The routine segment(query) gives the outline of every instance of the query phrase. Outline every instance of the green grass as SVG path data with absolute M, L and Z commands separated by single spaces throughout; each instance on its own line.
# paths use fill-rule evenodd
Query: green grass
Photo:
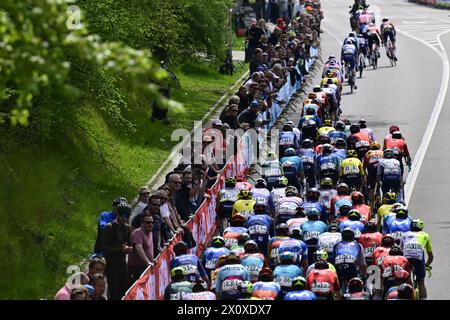
M 236 51 L 245 51 L 245 37 L 237 37 L 235 33 L 233 33 L 233 50 Z
M 97 218 L 101 211 L 110 210 L 112 199 L 119 195 L 132 199 L 137 193 L 137 189 L 145 183 L 159 168 L 177 142 L 170 142 L 171 132 L 177 128 L 191 129 L 194 120 L 200 120 L 210 108 L 246 70 L 241 70 L 233 76 L 223 76 L 205 63 L 186 63 L 184 67 L 173 68 L 180 79 L 182 88 L 174 92 L 173 98 L 185 104 L 187 112 L 181 115 L 170 114 L 170 126 L 149 122 L 150 105 L 132 105 L 125 115 L 136 125 L 136 132 L 126 133 L 112 127 L 103 114 L 91 105 L 85 105 L 73 121 L 54 133 L 54 138 L 51 143 L 33 146 L 4 137 L 0 140 L 0 271 L 2 278 L 0 285 L 0 299 L 52 299 L 57 290 L 62 287 L 67 277 L 66 268 L 81 261 L 91 253 L 95 241 Z

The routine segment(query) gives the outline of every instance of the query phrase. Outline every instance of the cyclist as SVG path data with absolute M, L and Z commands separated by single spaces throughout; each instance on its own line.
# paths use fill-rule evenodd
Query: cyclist
M 392 149 L 397 159 L 400 162 L 401 174 L 403 176 L 404 169 L 403 168 L 403 158 L 407 159 L 406 160 L 406 164 L 407 164 L 409 168 L 411 165 L 411 159 L 407 144 L 400 131 L 394 131 L 391 136 L 391 138 L 385 140 L 385 150 L 388 149 Z
M 395 271 L 396 272 L 404 270 L 411 274 L 409 261 L 403 256 L 403 252 L 400 246 L 394 245 L 390 250 L 388 255 L 384 258 L 381 264 L 382 277 L 383 289 L 383 296 L 385 296 L 389 288 L 390 288 L 396 285 Z M 408 283 L 411 283 L 410 279 L 408 279 Z
M 312 188 L 316 186 L 315 168 L 316 156 L 315 152 L 313 148 L 313 142 L 309 139 L 305 139 L 301 144 L 301 148 L 299 151 L 299 155 L 301 156 L 304 173 L 308 187 L 308 188 Z
M 339 212 L 337 217 L 333 222 L 339 225 L 343 222 L 348 220 L 348 215 L 351 210 L 352 210 L 351 206 L 351 202 L 348 204 L 346 203 L 340 206 L 339 208 Z
M 246 177 L 244 174 L 238 174 L 235 176 L 236 186 L 237 190 L 239 191 L 243 189 L 247 190 L 251 190 L 253 187 L 251 183 L 247 182 Z
M 246 219 L 251 215 L 253 214 L 253 207 L 255 203 L 254 199 L 253 201 L 252 191 L 241 189 L 238 193 L 237 197 L 237 201 L 236 201 L 233 206 L 232 219 L 235 214 L 239 213 L 243 214 Z
M 341 295 L 339 282 L 336 273 L 329 269 L 329 266 L 326 260 L 320 258 L 314 265 L 315 270 L 310 273 L 307 277 L 307 289 L 313 292 L 317 296 L 317 300 L 334 300 L 334 295 L 338 301 L 341 299 Z
M 317 249 L 319 236 L 323 233 L 327 232 L 328 228 L 324 222 L 319 220 L 320 212 L 316 208 L 312 208 L 308 210 L 307 209 L 306 213 L 308 220 L 301 225 L 302 237 L 303 241 L 307 244 L 308 248 L 308 261 L 313 261 L 314 254 Z
M 306 277 L 313 271 L 315 270 L 315 262 L 316 262 L 322 259 L 323 260 L 327 261 L 329 269 L 337 275 L 336 270 L 333 264 L 329 262 L 328 253 L 324 250 L 317 250 L 315 254 L 315 258 L 314 263 L 311 264 L 308 268 L 306 272 Z
M 277 186 L 278 180 L 278 179 L 284 175 L 283 169 L 278 159 L 277 155 L 273 152 L 268 152 L 266 162 L 261 166 L 262 170 L 262 178 L 266 181 L 268 190 L 271 191 L 276 184 Z
M 344 46 L 349 40 L 358 50 L 358 42 L 356 37 L 356 33 L 353 31 L 352 31 L 347 35 L 349 36 L 345 38 L 342 45 Z M 344 65 L 343 62 L 342 65 Z M 342 62 L 342 59 L 341 60 Z
M 237 244 L 241 234 L 247 233 L 248 235 L 248 230 L 244 227 L 246 222 L 246 220 L 245 216 L 241 213 L 237 213 L 232 216 L 230 223 L 230 227 L 226 228 L 223 233 L 223 236 L 225 240 L 225 246 L 230 249 L 233 245 Z
M 352 204 L 352 209 L 358 210 L 358 211 L 361 215 L 361 220 L 364 224 L 371 220 L 371 207 L 365 204 L 365 201 L 364 196 L 361 192 L 357 191 L 353 192 L 352 192 L 351 196 Z
M 237 300 L 262 300 L 258 298 L 252 296 L 253 294 L 253 283 L 248 281 L 241 281 L 238 286 L 238 290 L 240 294 L 241 297 Z
M 343 296 L 343 300 L 371 300 L 370 294 L 366 292 L 364 292 L 364 282 L 359 278 L 356 277 L 351 279 L 347 282 L 348 293 L 344 294 Z
M 271 269 L 264 267 L 260 272 L 259 277 L 259 281 L 253 284 L 253 297 L 254 297 L 266 300 L 278 300 L 282 297 L 281 287 L 279 284 L 273 281 L 273 273 Z
M 370 23 L 369 26 L 367 34 L 369 53 L 370 57 L 371 56 L 374 49 L 373 46 L 375 43 L 375 50 L 376 50 L 380 47 L 381 39 L 381 34 L 379 28 L 374 24 L 376 23 Z M 380 55 L 378 51 L 376 51 L 377 53 L 378 58 L 380 58 Z
M 373 221 L 369 221 L 365 226 L 364 233 L 360 235 L 358 241 L 362 246 L 364 250 L 365 256 L 366 261 L 367 265 L 372 265 L 372 260 L 374 251 L 377 247 L 381 246 L 381 243 L 383 236 L 380 232 L 377 231 L 377 226 Z
M 268 211 L 267 207 L 264 203 L 256 202 L 254 206 L 254 215 L 250 216 L 247 220 L 245 226 L 247 229 L 251 239 L 255 241 L 259 247 L 259 251 L 265 255 L 267 254 L 267 247 L 269 240 L 269 238 L 274 236 L 273 219 L 268 215 Z
M 338 225 L 334 223 L 331 223 L 328 228 L 328 232 L 323 233 L 319 235 L 318 246 L 319 251 L 325 251 L 328 256 L 327 260 L 334 264 L 334 253 L 333 251 L 334 245 L 342 240 L 342 236 Z
M 339 138 L 346 140 L 347 138 L 347 137 L 344 131 L 345 129 L 345 124 L 341 121 L 337 121 L 336 123 L 333 131 L 328 132 L 328 137 L 330 138 L 331 142 L 334 146 Z
M 286 224 L 284 223 L 280 223 L 282 224 L 277 225 L 275 229 L 275 237 L 271 238 L 269 242 L 268 250 L 269 254 L 269 267 L 273 270 L 279 263 L 279 247 L 281 243 L 290 239 L 288 235 L 289 234 L 289 230 Z
M 400 130 L 398 126 L 399 125 L 392 124 L 394 125 L 390 125 L 389 130 L 389 134 L 385 136 L 385 137 L 383 141 L 383 149 L 386 149 L 386 141 L 392 138 L 392 136 L 393 132 L 397 131 L 401 131 Z
M 257 203 L 263 204 L 268 207 L 269 210 L 268 210 L 267 214 L 269 214 L 273 216 L 275 208 L 275 206 L 271 192 L 266 188 L 266 183 L 264 179 L 260 178 L 256 180 L 255 186 L 252 190 L 252 199 Z
M 285 252 L 290 252 L 294 253 L 293 262 L 301 268 L 302 273 L 307 269 L 308 265 L 308 248 L 306 244 L 301 239 L 290 238 L 280 244 L 278 252 L 280 256 L 280 262 L 282 262 L 281 258 L 281 254 Z
M 298 189 L 293 186 L 288 186 L 285 191 L 286 197 L 279 199 L 279 205 L 277 209 L 277 214 L 275 220 L 277 224 L 284 223 L 290 219 L 296 217 L 297 213 L 303 202 L 303 200 L 299 197 Z
M 325 144 L 330 144 L 331 140 L 326 134 L 322 134 L 324 135 L 319 135 L 317 139 L 317 144 L 315 148 L 315 151 L 318 156 L 322 154 L 322 149 Z
M 271 192 L 272 197 L 274 204 L 274 205 L 277 209 L 279 205 L 279 200 L 284 197 L 285 197 L 285 190 L 288 184 L 288 180 L 287 178 L 283 176 L 278 179 L 278 183 L 276 184 Z
M 295 186 L 299 190 L 303 189 L 300 182 L 304 180 L 304 175 L 302 159 L 299 155 L 298 157 L 296 150 L 293 148 L 289 148 L 285 150 L 284 157 L 280 159 L 280 163 L 282 164 L 285 177 L 288 179 L 289 185 Z
M 378 208 L 377 213 L 377 223 L 381 231 L 382 222 L 383 218 L 389 214 L 392 210 L 393 203 L 394 205 L 397 197 L 395 193 L 391 192 L 386 192 L 388 193 L 383 194 L 383 201 L 382 205 Z
M 366 57 L 368 57 L 368 47 L 367 34 L 366 32 L 362 32 L 357 35 L 357 39 L 359 48 L 359 55 L 363 53 L 363 66 L 361 67 L 365 68 L 366 66 Z M 361 25 L 361 28 L 363 28 L 367 29 L 367 25 Z M 358 57 L 358 68 L 360 67 L 359 64 L 359 56 Z
M 322 147 L 322 154 L 316 158 L 316 170 L 317 170 L 316 174 L 320 180 L 321 180 L 327 177 L 332 179 L 333 185 L 337 184 L 339 177 L 340 161 L 338 157 L 333 152 L 333 146 L 330 144 L 324 144 Z
M 361 219 L 361 215 L 358 210 L 352 209 L 348 212 L 347 217 L 349 218 L 343 221 L 338 225 L 341 231 L 341 232 L 347 228 L 350 228 L 354 233 L 355 238 L 358 239 L 364 230 L 364 224 L 360 221 Z
M 395 240 L 391 235 L 387 234 L 382 237 L 381 241 L 381 245 L 374 250 L 372 257 L 372 265 L 376 265 L 380 267 L 381 269 L 381 265 L 384 258 L 388 255 L 390 250 L 395 244 Z
M 211 240 L 212 247 L 207 248 L 204 253 L 202 262 L 208 276 L 210 277 L 211 271 L 215 270 L 217 266 L 218 258 L 223 255 L 228 255 L 229 251 L 225 246 L 225 239 L 221 236 L 216 236 Z
M 334 155 L 335 153 L 338 157 L 341 163 L 346 157 L 347 149 L 347 145 L 345 139 L 339 138 L 336 141 L 334 150 L 333 151 Z
M 289 148 L 294 148 L 294 150 L 298 150 L 299 148 L 299 141 L 297 140 L 297 136 L 294 134 L 292 125 L 285 123 L 282 129 L 282 130 L 279 135 L 279 153 L 281 156 L 285 156 L 285 150 Z
M 399 195 L 400 192 L 402 178 L 401 167 L 400 163 L 395 157 L 394 151 L 391 149 L 385 149 L 383 153 L 384 158 L 379 161 L 377 172 L 377 183 L 380 184 L 381 182 L 381 188 L 384 194 L 388 192 L 388 191 L 392 191 Z
M 372 144 L 371 149 L 366 154 L 364 158 L 363 165 L 365 171 L 367 176 L 367 185 L 369 189 L 369 199 L 371 204 L 373 204 L 375 192 L 376 192 L 377 173 L 379 161 L 383 158 L 384 155 L 382 150 L 380 150 L 380 145 L 376 140 Z
M 217 276 L 220 270 L 220 268 L 227 264 L 227 255 L 223 255 L 218 258 L 216 269 L 211 272 L 211 290 L 215 291 L 216 290 L 216 286 Z
M 341 58 L 342 64 L 348 65 L 345 70 L 345 78 L 348 79 L 351 73 L 354 81 L 354 88 L 357 89 L 356 82 L 355 72 L 356 70 L 356 63 L 358 54 L 358 50 L 356 45 L 351 41 L 353 40 L 347 39 L 341 50 Z
M 322 205 L 319 200 L 320 198 L 320 191 L 316 188 L 310 188 L 306 193 L 306 201 L 301 205 L 301 209 L 302 207 L 305 213 L 306 212 L 310 209 L 317 209 L 320 214 L 320 220 L 321 220 L 326 223 L 328 218 L 325 208 Z
M 200 280 L 199 280 L 194 283 L 192 290 L 192 293 L 181 293 L 181 300 L 216 300 L 216 296 L 213 292 L 209 291 L 208 290 L 207 285 L 204 281 Z
M 306 116 L 304 116 L 300 119 L 298 127 L 301 131 L 302 136 L 304 140 L 303 141 L 307 139 L 315 140 L 317 132 L 317 128 L 321 126 L 321 122 L 320 118 L 316 115 L 315 110 L 312 108 L 308 108 L 306 112 Z
M 381 231 L 384 235 L 385 234 L 389 233 L 392 225 L 392 223 L 396 218 L 396 212 L 400 209 L 405 209 L 404 205 L 401 203 L 394 203 L 392 206 L 391 210 L 388 214 L 384 216 L 381 222 Z
M 233 206 L 237 199 L 238 190 L 236 187 L 236 181 L 234 177 L 230 177 L 225 180 L 225 188 L 219 190 L 216 201 L 217 205 L 216 210 L 218 222 L 219 233 L 223 233 L 223 231 L 228 225 L 228 219 L 230 219 L 233 211 Z
M 241 259 L 241 265 L 247 268 L 248 272 L 249 272 L 250 282 L 255 283 L 258 279 L 259 273 L 265 265 L 265 257 L 261 252 L 260 254 L 258 246 L 254 240 L 248 240 L 244 245 L 245 252 Z
M 386 46 L 386 52 L 389 59 L 389 53 L 387 45 L 387 41 L 389 38 L 391 42 L 393 47 L 393 55 L 394 55 L 393 59 L 396 61 L 398 60 L 395 53 L 396 47 L 395 43 L 396 43 L 395 39 L 396 35 L 396 31 L 394 25 L 387 18 L 383 18 L 380 28 L 382 36 L 382 41 L 384 46 Z
M 288 292 L 284 297 L 284 300 L 316 300 L 317 296 L 311 291 L 306 289 L 307 282 L 305 278 L 300 276 L 293 279 L 291 285 L 292 291 Z
M 397 298 L 398 296 L 398 300 L 413 300 L 414 298 L 414 290 L 412 286 L 409 284 L 405 283 L 400 285 L 397 291 L 398 291 Z
M 276 267 L 273 272 L 274 281 L 280 285 L 283 295 L 290 291 L 292 282 L 293 279 L 301 275 L 302 275 L 302 269 L 295 264 L 296 257 L 296 253 L 289 251 L 279 252 L 279 258 L 281 264 Z
M 403 234 L 411 229 L 411 224 L 413 220 L 408 214 L 408 209 L 404 207 L 400 207 L 395 210 L 395 218 L 392 222 L 390 228 L 390 234 L 396 239 L 399 243 L 401 239 Z
M 406 284 L 409 286 L 408 282 L 410 278 L 410 276 L 408 272 L 404 270 L 398 270 L 398 271 L 394 273 L 395 279 L 395 285 L 388 289 L 386 293 L 385 298 L 387 300 L 398 300 L 398 291 L 400 287 L 402 284 Z
M 249 273 L 246 267 L 240 264 L 240 259 L 238 255 L 232 252 L 227 255 L 227 263 L 219 270 L 216 281 L 216 294 L 218 299 L 227 300 L 234 300 L 239 298 L 240 296 L 238 289 L 238 285 L 243 281 L 250 281 Z
M 325 211 L 325 216 L 329 217 L 330 216 L 331 208 L 331 199 L 337 195 L 337 191 L 333 188 L 334 183 L 332 179 L 330 177 L 326 177 L 322 179 L 321 178 L 319 193 L 320 191 L 319 203 L 321 204 Z
M 299 129 L 296 127 L 295 126 L 293 121 L 290 120 L 286 122 L 286 125 L 290 125 L 293 129 L 293 133 L 294 133 L 297 139 L 297 140 L 299 144 L 302 140 L 301 137 L 301 133 Z
M 202 264 L 196 255 L 188 253 L 188 246 L 184 241 L 180 241 L 174 245 L 173 250 L 176 256 L 171 260 L 169 265 L 171 270 L 176 267 L 181 267 L 185 270 L 185 275 L 188 281 L 194 281 L 202 278 L 205 282 L 209 283 L 209 279 L 205 270 Z
M 411 231 L 404 233 L 401 242 L 402 248 L 403 246 L 404 255 L 408 260 L 413 269 L 418 283 L 420 299 L 427 299 L 427 293 L 425 285 L 425 272 L 430 266 L 433 261 L 434 256 L 433 256 L 431 240 L 429 234 L 423 231 L 424 224 L 421 219 L 414 219 L 411 223 Z M 427 260 L 425 263 L 425 250 L 427 254 Z
M 317 133 L 317 137 L 324 135 L 328 136 L 328 133 L 332 131 L 335 131 L 335 129 L 332 125 L 332 121 L 330 119 L 326 119 L 323 121 L 323 125 L 318 129 Z M 330 142 L 331 144 L 331 141 Z
M 354 150 L 347 150 L 347 158 L 341 162 L 340 175 L 342 182 L 346 183 L 351 189 L 360 191 L 366 185 L 365 179 L 365 175 L 361 161 L 358 158 L 358 153 Z
M 164 292 L 164 300 L 181 300 L 181 293 L 191 293 L 193 288 L 193 282 L 186 280 L 186 274 L 183 268 L 180 265 L 179 267 L 175 267 L 171 269 L 171 282 L 166 288 Z
M 245 250 L 244 246 L 247 241 L 250 240 L 250 237 L 248 233 L 241 233 L 236 243 L 231 246 L 229 250 L 232 252 L 236 253 L 240 258 L 245 254 Z
M 322 86 L 327 83 L 327 84 L 331 85 L 335 85 L 337 88 L 339 93 L 342 91 L 342 83 L 340 79 L 342 79 L 342 72 L 339 74 L 334 70 L 330 70 L 330 69 L 326 71 L 326 76 L 321 80 L 320 85 Z M 338 100 L 339 103 L 340 101 L 340 96 L 339 94 Z
M 335 217 L 339 215 L 339 207 L 345 204 L 348 205 L 351 210 L 352 203 L 350 194 L 350 190 L 347 184 L 345 183 L 339 183 L 336 188 L 337 192 L 336 196 L 332 198 L 331 202 L 330 221 L 333 221 Z
M 362 161 L 365 155 L 370 149 L 372 141 L 371 140 L 370 136 L 365 132 L 360 129 L 359 125 L 355 124 L 351 124 L 350 127 L 350 131 L 351 135 L 347 138 L 347 144 L 349 149 L 354 149 L 356 150 L 358 154 L 358 158 Z
M 368 26 L 372 21 L 372 17 L 368 11 L 367 8 L 364 8 L 362 12 L 360 13 L 359 18 L 360 30 L 362 29 L 361 26 L 364 25 Z M 363 33 L 362 31 L 361 33 Z
M 317 101 L 317 96 L 315 93 L 311 93 L 307 95 L 309 99 L 308 99 L 304 101 L 304 105 L 302 110 L 301 117 L 306 116 L 304 115 L 313 114 L 311 113 L 307 113 L 308 109 L 312 109 L 314 110 L 314 114 L 318 116 L 321 120 L 320 108 L 319 101 Z

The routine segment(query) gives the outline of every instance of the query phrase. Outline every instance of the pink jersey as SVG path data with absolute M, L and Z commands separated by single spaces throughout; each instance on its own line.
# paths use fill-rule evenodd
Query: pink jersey
M 359 17 L 359 23 L 362 24 L 370 24 L 372 19 L 371 15 L 367 12 L 365 13 L 361 13 Z

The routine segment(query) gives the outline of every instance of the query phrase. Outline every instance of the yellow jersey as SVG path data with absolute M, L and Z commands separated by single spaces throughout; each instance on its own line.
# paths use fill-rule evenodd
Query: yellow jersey
M 363 176 L 365 175 L 362 162 L 357 158 L 351 157 L 353 158 L 347 158 L 342 161 L 340 169 L 340 176 L 355 175 L 359 175 Z
M 335 130 L 335 128 L 327 126 L 322 126 L 324 127 L 320 127 L 317 131 L 317 137 L 321 136 L 322 135 L 326 135 L 330 132 Z
M 390 204 L 382 204 L 377 211 L 377 221 L 380 226 L 381 223 L 383 218 L 388 215 L 391 211 L 392 209 L 392 205 Z
M 238 200 L 234 203 L 233 207 L 232 216 L 237 213 L 239 212 L 242 213 L 247 219 L 253 212 L 253 207 L 255 203 L 255 201 L 250 199 L 251 200 Z

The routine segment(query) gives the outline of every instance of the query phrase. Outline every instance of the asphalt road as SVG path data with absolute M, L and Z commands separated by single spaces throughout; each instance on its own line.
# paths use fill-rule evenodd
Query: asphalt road
M 353 94 L 344 94 L 342 101 L 343 117 L 356 121 L 363 117 L 374 131 L 377 140 L 381 142 L 387 133 L 390 124 L 398 124 L 407 141 L 414 162 L 411 173 L 406 173 L 410 214 L 414 217 L 421 217 L 425 222 L 425 230 L 431 235 L 435 260 L 433 264 L 433 277 L 427 281 L 429 299 L 450 299 L 448 287 L 450 283 L 450 255 L 447 254 L 450 247 L 450 213 L 446 212 L 446 198 L 450 193 L 450 175 L 444 174 L 450 171 L 450 147 L 448 142 L 450 130 L 450 112 L 447 107 L 450 103 L 450 94 L 446 96 L 448 72 L 444 67 L 444 60 L 448 64 L 447 54 L 450 47 L 450 23 L 449 11 L 439 10 L 408 3 L 406 0 L 368 0 L 376 15 L 378 25 L 384 17 L 390 18 L 398 29 L 397 44 L 397 55 L 399 60 L 396 67 L 391 67 L 383 49 L 378 70 L 366 69 L 362 79 L 357 79 L 358 90 Z M 325 60 L 331 54 L 340 55 L 340 48 L 344 39 L 350 31 L 348 8 L 354 0 L 322 0 L 324 13 L 322 41 L 322 56 Z M 348 92 L 350 88 L 344 87 L 344 93 Z

